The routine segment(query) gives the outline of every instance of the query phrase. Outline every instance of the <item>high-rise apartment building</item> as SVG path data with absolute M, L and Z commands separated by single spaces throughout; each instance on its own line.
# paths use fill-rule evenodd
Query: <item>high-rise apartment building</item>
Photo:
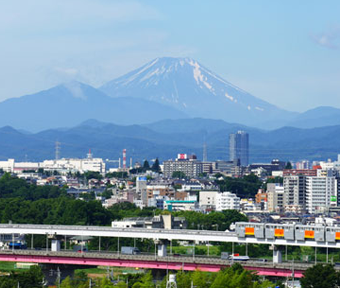
M 329 207 L 337 205 L 337 181 L 335 177 L 324 177 L 306 177 L 306 208 L 309 213 L 321 213 L 325 211 Z
M 172 160 L 164 161 L 163 163 L 164 167 L 163 169 L 163 173 L 165 177 L 172 177 L 173 172 L 183 172 L 186 176 L 191 177 L 196 177 L 203 172 L 203 166 L 202 162 L 197 160 L 195 156 L 189 156 L 189 157 L 185 154 L 178 154 L 178 158 L 174 161 Z
M 286 212 L 293 212 L 300 213 L 306 210 L 306 176 L 302 175 L 290 175 L 288 176 L 284 176 L 283 184 L 284 190 L 284 207 Z
M 232 161 L 239 160 L 241 166 L 248 166 L 249 162 L 249 135 L 247 132 L 243 131 L 238 131 L 237 133 L 233 133 L 229 135 L 229 151 L 230 161 Z
M 268 183 L 267 186 L 268 207 L 268 212 L 277 212 L 284 208 L 284 189 L 283 184 L 277 183 Z

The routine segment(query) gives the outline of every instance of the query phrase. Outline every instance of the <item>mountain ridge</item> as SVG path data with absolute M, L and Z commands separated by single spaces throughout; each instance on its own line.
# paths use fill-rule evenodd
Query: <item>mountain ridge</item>
M 179 153 L 195 153 L 201 160 L 203 151 L 203 143 L 207 143 L 209 160 L 228 160 L 228 134 L 242 128 L 250 134 L 250 157 L 252 162 L 268 162 L 275 158 L 288 161 L 298 161 L 303 159 L 314 160 L 323 160 L 336 157 L 339 151 L 340 141 L 340 125 L 308 129 L 286 127 L 271 131 L 267 131 L 249 127 L 225 124 L 217 129 L 208 129 L 210 125 L 216 123 L 216 120 L 202 119 L 197 123 L 196 128 L 192 130 L 192 119 L 182 119 L 183 127 L 177 131 L 178 120 L 170 120 L 152 124 L 153 129 L 139 125 L 120 125 L 104 123 L 81 124 L 68 129 L 51 129 L 32 134 L 23 134 L 10 127 L 0 128 L 0 159 L 5 160 L 9 158 L 14 158 L 18 161 L 38 161 L 54 158 L 55 140 L 61 142 L 61 157 L 85 157 L 89 147 L 95 156 L 105 159 L 119 159 L 122 149 L 127 149 L 128 157 L 140 162 L 146 159 L 153 159 L 157 157 L 162 161 L 173 158 Z
M 115 122 L 124 125 L 138 123 L 147 123 L 168 118 L 187 118 L 186 114 L 175 109 L 161 104 L 142 99 L 135 99 L 130 97 L 118 98 L 113 98 L 93 87 L 79 82 L 70 82 L 33 94 L 27 95 L 17 98 L 8 99 L 0 103 L 0 125 L 9 125 L 17 128 L 35 132 L 47 129 L 63 127 L 72 127 L 90 118 L 110 122 Z M 144 113 L 149 109 L 153 113 Z M 20 118 L 15 116 L 20 114 Z
M 135 97 L 155 101 L 175 108 L 186 113 L 192 117 L 199 117 L 211 119 L 221 119 L 230 122 L 235 122 L 247 125 L 252 125 L 272 120 L 292 119 L 297 113 L 287 111 L 250 94 L 242 89 L 232 84 L 191 58 L 181 58 L 164 57 L 157 58 L 138 68 L 124 75 L 110 81 L 98 88 L 103 92 L 113 97 Z

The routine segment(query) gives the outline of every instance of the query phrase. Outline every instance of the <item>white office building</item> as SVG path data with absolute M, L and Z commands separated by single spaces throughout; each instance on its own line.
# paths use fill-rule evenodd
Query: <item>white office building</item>
M 208 208 L 206 207 L 216 208 L 216 198 L 218 193 L 219 195 L 219 191 L 200 191 L 199 194 L 199 204 L 200 208 Z
M 83 173 L 87 171 L 99 172 L 100 173 L 105 173 L 106 165 L 102 158 L 95 158 L 89 157 L 81 159 L 77 158 L 66 158 L 55 160 L 45 160 L 42 162 L 17 162 L 13 159 L 9 159 L 6 161 L 0 161 L 0 169 L 6 172 L 16 173 L 20 173 L 24 171 L 43 169 L 47 171 L 57 171 L 65 175 L 68 172 L 78 172 Z
M 237 195 L 230 192 L 221 192 L 216 195 L 216 211 L 228 210 L 232 209 L 236 210 L 240 210 L 240 198 L 236 196 Z

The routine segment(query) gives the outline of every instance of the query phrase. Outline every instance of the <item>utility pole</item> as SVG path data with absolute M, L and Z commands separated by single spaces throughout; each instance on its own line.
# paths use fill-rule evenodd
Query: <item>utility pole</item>
M 57 282 L 58 288 L 60 287 L 61 281 L 61 273 L 58 265 L 57 270 Z
M 295 282 L 295 277 L 294 264 L 294 257 L 293 260 L 292 273 L 293 281 L 292 285 L 293 283 L 293 288 L 295 287 L 294 280 Z

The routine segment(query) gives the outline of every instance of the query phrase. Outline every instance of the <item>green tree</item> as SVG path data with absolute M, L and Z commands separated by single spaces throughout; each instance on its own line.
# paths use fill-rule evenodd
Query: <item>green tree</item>
M 193 284 L 196 288 L 205 288 L 209 286 L 207 284 L 208 280 L 208 274 L 198 270 L 197 270 L 192 274 L 192 278 Z
M 106 174 L 105 177 L 110 178 L 120 178 L 118 179 L 126 178 L 128 177 L 128 173 L 126 172 L 110 172 Z
M 182 270 L 176 274 L 176 278 L 177 286 L 183 288 L 190 288 L 191 286 L 191 274 Z
M 115 287 L 111 282 L 110 280 L 105 277 L 103 277 L 100 284 L 100 288 L 111 288 Z
M 172 178 L 174 178 L 185 179 L 186 177 L 185 173 L 181 171 L 174 171 L 172 174 Z
M 292 165 L 291 162 L 288 161 L 286 164 L 285 169 L 292 169 Z
M 61 283 L 60 288 L 73 288 L 74 286 L 74 284 L 73 284 L 71 279 L 70 276 L 67 276 Z
M 150 166 L 148 161 L 146 160 L 144 160 L 143 167 L 144 172 L 145 171 L 150 169 Z
M 0 288 L 14 288 L 18 287 L 18 285 L 23 288 L 38 288 L 42 287 L 43 283 L 43 274 L 40 267 L 38 266 L 31 266 L 29 270 L 24 272 L 12 273 L 8 276 L 4 276 L 0 277 Z
M 263 184 L 257 176 L 253 174 L 250 174 L 241 178 L 223 177 L 223 180 L 216 180 L 216 182 L 219 186 L 221 191 L 229 191 L 236 194 L 240 197 L 254 197 Z
M 218 272 L 215 278 L 210 287 L 211 288 L 249 288 L 247 287 L 256 288 L 265 288 L 272 287 L 274 284 L 269 281 L 259 282 L 256 276 L 250 271 L 244 270 L 242 266 L 238 262 L 232 266 L 223 270 Z
M 147 273 L 143 275 L 143 276 L 140 280 L 140 281 L 133 284 L 132 288 L 150 288 L 155 287 L 154 283 L 153 282 L 153 277 L 150 270 L 150 272 Z
M 128 287 L 126 283 L 121 281 L 119 283 L 118 282 L 116 286 L 113 287 L 122 288 L 127 288 Z
M 325 265 L 321 264 L 317 264 L 312 267 L 307 269 L 304 273 L 302 278 L 300 279 L 301 287 L 304 288 L 333 288 L 340 284 L 338 281 L 339 276 L 338 275 L 333 266 L 329 264 Z
M 152 168 L 152 171 L 156 172 L 160 172 L 160 167 L 158 158 L 156 158 L 155 162 L 153 164 L 151 170 Z

